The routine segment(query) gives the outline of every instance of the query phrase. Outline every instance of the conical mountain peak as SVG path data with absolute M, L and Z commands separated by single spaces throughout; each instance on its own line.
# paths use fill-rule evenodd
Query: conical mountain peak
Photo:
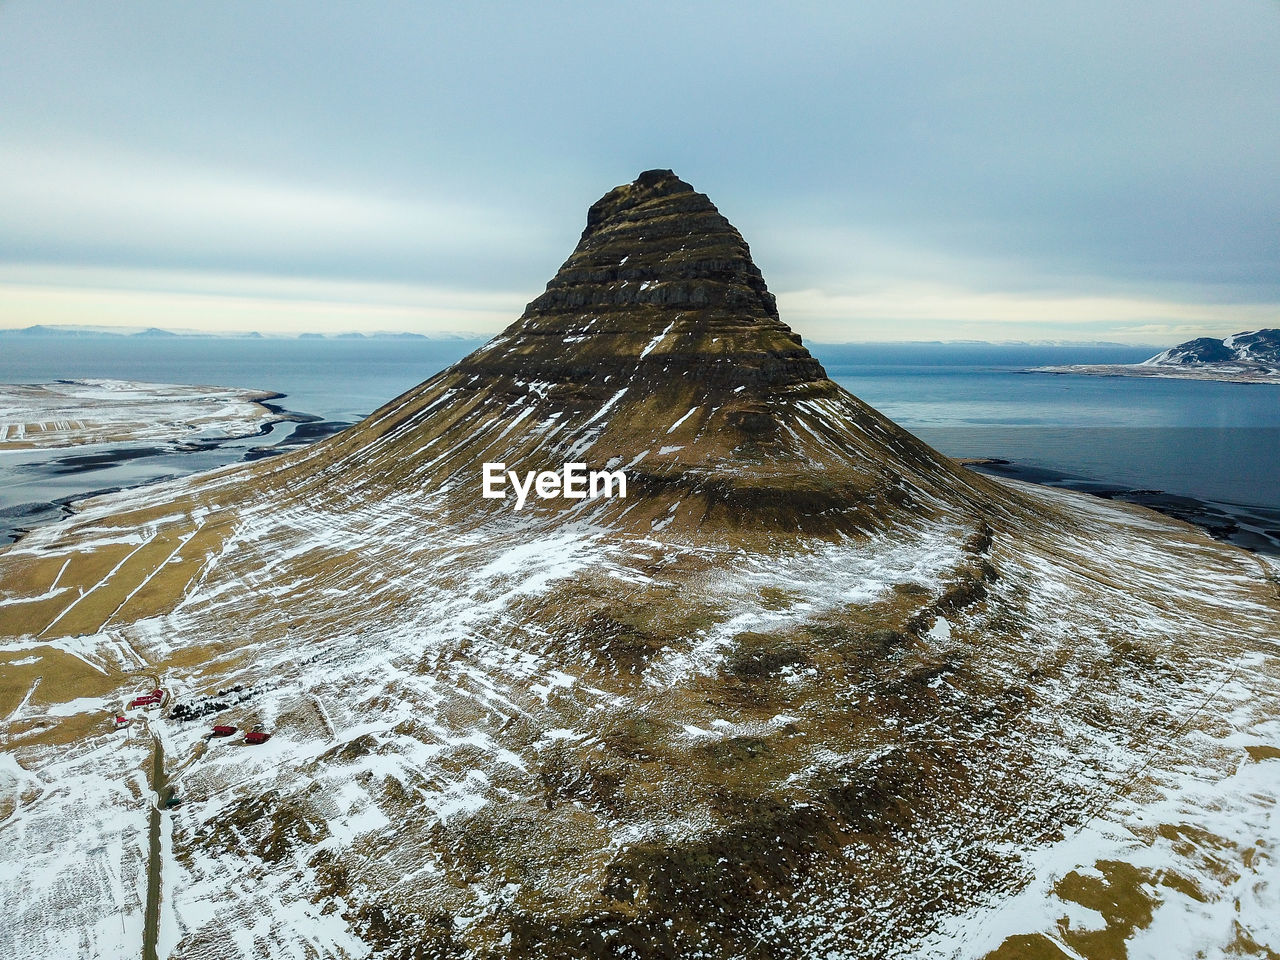
M 825 373 L 794 332 L 779 320 L 776 304 L 741 235 L 709 199 L 669 170 L 650 170 L 631 183 L 616 187 L 590 207 L 585 228 L 574 252 L 515 324 L 472 360 L 487 367 L 489 373 L 516 369 L 551 381 L 580 378 L 597 381 L 613 376 L 641 376 L 653 386 L 692 374 L 752 392 L 825 380 Z
M 499 463 L 521 470 L 552 470 L 572 461 L 627 471 L 630 486 L 626 501 L 539 501 L 531 510 L 589 510 L 595 519 L 643 531 L 676 527 L 698 537 L 719 538 L 726 528 L 821 533 L 866 530 L 946 504 L 969 510 L 988 500 L 986 486 L 839 387 L 783 321 L 742 236 L 707 198 L 668 170 L 653 170 L 609 192 L 591 207 L 583 233 L 571 256 L 515 323 L 467 358 L 386 406 L 332 444 L 340 462 L 362 489 L 374 484 L 393 496 L 407 488 L 448 492 L 439 505 L 457 516 L 481 518 L 505 507 L 479 497 L 482 464 Z
M 778 319 L 776 304 L 738 231 L 720 213 L 711 201 L 669 170 L 651 170 L 640 175 L 635 182 L 614 188 L 590 208 L 585 229 L 574 252 L 549 283 L 546 292 L 529 305 L 523 319 L 572 316 L 587 308 L 606 313 L 648 308 L 682 311 L 699 310 L 704 321 L 712 319 L 715 311 L 730 311 L 739 315 Z
M 1184 923 L 1186 891 L 1217 905 L 1247 881 L 1254 897 L 1210 934 L 1262 929 L 1273 893 L 1262 855 L 1229 875 L 1199 844 L 1273 835 L 1279 603 L 1272 566 L 1134 506 L 968 475 L 830 381 L 771 311 L 740 238 L 700 196 L 659 170 L 605 197 L 565 272 L 626 269 L 632 254 L 688 276 L 708 305 L 616 298 L 621 279 L 567 281 L 489 347 L 393 400 L 351 429 L 288 454 L 94 498 L 0 552 L 0 698 L 6 761 L 0 771 L 4 861 L 0 939 L 22 960 L 66 956 L 47 944 L 77 941 L 82 956 L 169 955 L 230 959 L 271 956 L 574 960 L 607 957 L 1011 956 L 1110 955 L 1116 928 L 1073 930 L 1057 923 L 1065 873 L 1143 881 L 1130 930 Z M 1060 897 L 1025 920 L 1016 888 Z M 732 251 L 712 270 L 710 254 L 679 255 L 709 240 Z M 1150 834 L 1154 823 L 1170 843 L 1127 844 L 1105 838 Z M 568 489 L 589 463 L 593 493 Z

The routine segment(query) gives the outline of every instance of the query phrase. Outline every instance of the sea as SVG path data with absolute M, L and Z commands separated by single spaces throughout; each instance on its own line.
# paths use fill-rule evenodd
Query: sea
M 834 380 L 947 455 L 981 461 L 973 469 L 1139 502 L 1201 524 L 1216 535 L 1255 550 L 1280 555 L 1280 385 L 1051 374 L 1032 371 L 1049 365 L 1133 363 L 1153 354 L 1155 347 L 911 343 L 905 344 L 808 345 Z M 0 336 L 0 383 L 38 383 L 60 379 L 97 378 L 246 387 L 284 394 L 276 403 L 306 421 L 278 423 L 265 434 L 190 452 L 158 447 L 0 452 L 0 536 L 14 537 L 34 524 L 56 520 L 76 498 L 272 454 L 344 428 L 469 353 L 481 340 L 23 336 Z

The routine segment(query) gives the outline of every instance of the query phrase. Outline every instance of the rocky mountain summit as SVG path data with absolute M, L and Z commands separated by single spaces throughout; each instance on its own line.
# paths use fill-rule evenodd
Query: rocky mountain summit
M 85 501 L 65 523 L 39 528 L 0 554 L 0 955 L 220 958 L 980 957 L 1156 955 L 1165 931 L 1199 924 L 1198 949 L 1244 955 L 1267 943 L 1279 894 L 1270 871 L 1280 834 L 1272 778 L 1280 747 L 1277 573 L 1261 560 L 1140 508 L 968 473 L 837 386 L 780 317 L 745 242 L 708 199 L 669 171 L 652 170 L 593 204 L 579 246 L 520 318 L 490 343 L 340 434 L 288 455 Z M 627 475 L 627 496 L 532 497 L 524 509 L 481 492 L 485 462 L 537 471 L 576 461 Z
M 462 365 L 485 377 L 499 374 L 589 383 L 626 377 L 665 386 L 696 369 L 715 388 L 751 387 L 753 392 L 791 389 L 796 397 L 829 394 L 831 385 L 819 363 L 801 346 L 800 338 L 779 320 L 776 304 L 742 237 L 705 196 L 665 169 L 643 173 L 635 182 L 616 188 L 591 207 L 578 247 L 516 324 Z

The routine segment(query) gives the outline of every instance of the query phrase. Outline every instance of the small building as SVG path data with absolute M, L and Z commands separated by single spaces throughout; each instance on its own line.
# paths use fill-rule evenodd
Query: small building
M 244 742 L 253 745 L 265 743 L 270 739 L 271 734 L 260 730 L 254 730 L 249 732 L 245 735 Z
M 237 731 L 237 727 L 233 725 L 217 724 L 212 727 L 212 735 L 216 737 L 224 737 L 233 735 Z
M 157 688 L 148 693 L 140 695 L 134 698 L 130 705 L 131 708 L 143 708 L 162 705 L 165 695 L 163 689 Z

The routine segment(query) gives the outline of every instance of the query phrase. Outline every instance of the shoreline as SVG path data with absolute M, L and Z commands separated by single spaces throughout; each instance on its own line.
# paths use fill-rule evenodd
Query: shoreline
M 1137 489 L 998 458 L 957 458 L 957 462 L 975 472 L 1094 495 L 1102 499 L 1120 501 L 1146 507 L 1164 515 L 1200 527 L 1215 539 L 1254 552 L 1280 558 L 1280 507 L 1230 503 L 1174 494 L 1154 489 Z
M 1071 365 L 1032 367 L 1021 372 L 1030 374 L 1073 375 L 1104 377 L 1118 377 L 1225 382 L 1243 384 L 1263 384 L 1280 385 L 1280 372 L 1270 368 L 1242 369 L 1233 364 L 1229 368 L 1215 369 L 1209 366 L 1196 367 L 1148 366 L 1140 364 L 1075 364 Z
M 168 440 L 111 440 L 95 442 L 71 442 L 57 446 L 0 446 L 0 475 L 21 475 L 29 481 L 41 478 L 62 480 L 61 493 L 6 503 L 0 499 L 0 547 L 20 542 L 32 529 L 61 521 L 75 512 L 75 503 L 91 498 L 136 489 L 184 476 L 278 455 L 319 441 L 352 425 L 345 421 L 328 420 L 317 415 L 291 410 L 278 403 L 288 395 L 277 391 L 243 391 L 255 394 L 255 404 L 264 408 L 270 416 L 252 423 L 251 428 L 231 435 Z M 275 434 L 282 426 L 293 428 L 273 443 L 249 443 Z M 77 487 L 66 478 L 84 474 L 86 482 L 72 492 L 65 492 L 68 486 Z M 130 475 L 129 464 L 135 464 L 145 475 Z
M 299 419 L 275 402 L 285 395 L 270 390 L 101 378 L 62 378 L 40 383 L 0 383 L 0 452 L 57 451 L 107 445 L 152 444 L 201 446 L 227 442 L 264 433 L 277 422 Z

